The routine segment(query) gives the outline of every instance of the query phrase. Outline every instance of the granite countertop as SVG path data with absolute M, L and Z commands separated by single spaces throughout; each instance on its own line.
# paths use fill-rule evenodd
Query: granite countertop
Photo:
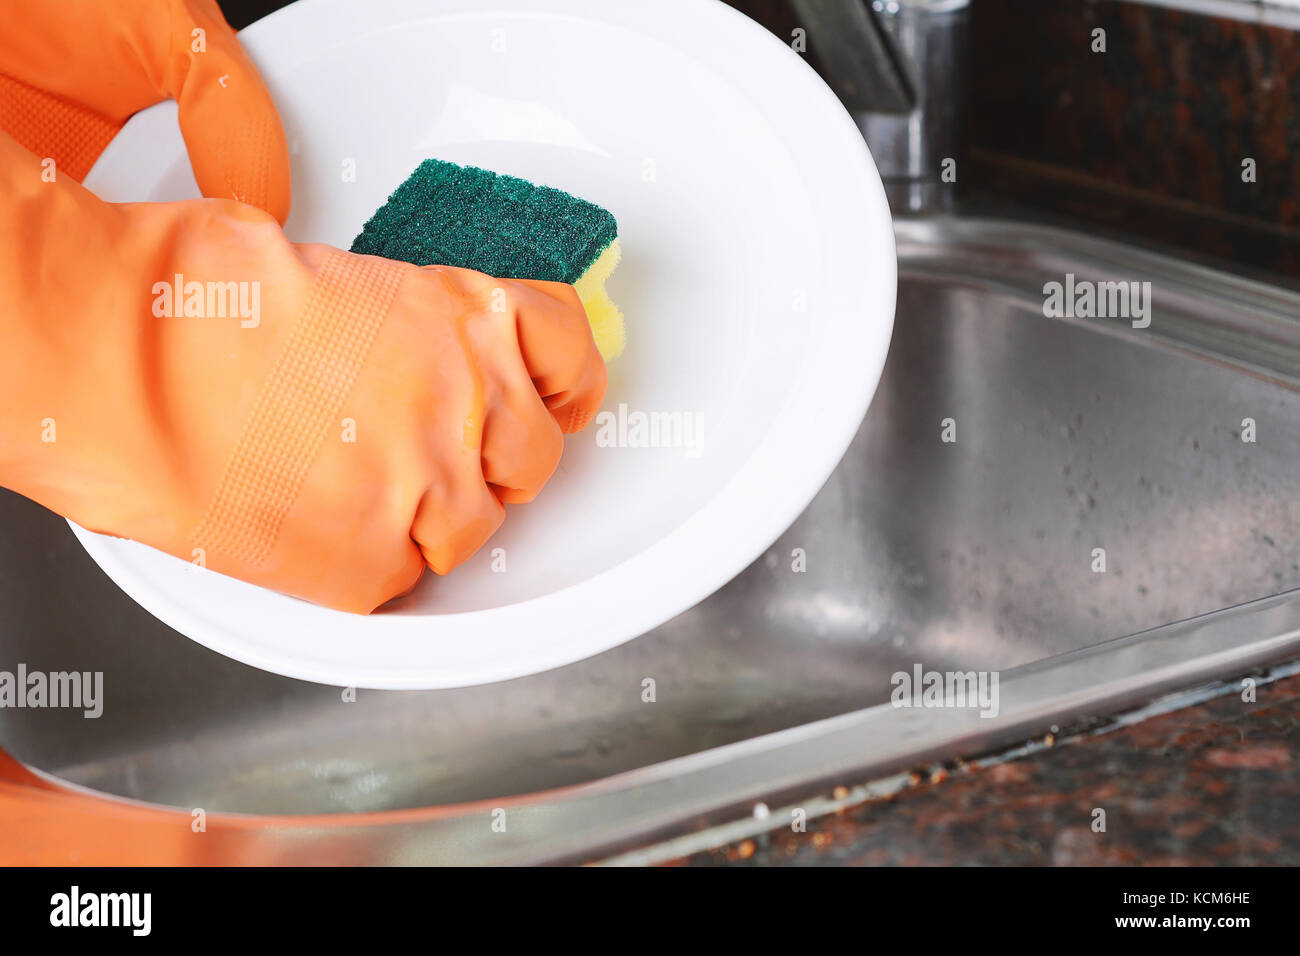
M 1300 859 L 1300 676 L 1293 665 L 1273 671 L 1293 675 L 1255 684 L 1255 701 L 1245 701 L 1240 681 L 1203 693 L 1201 703 L 1138 720 L 1122 719 L 1102 728 L 1055 740 L 1050 735 L 1036 746 L 960 767 L 952 773 L 914 773 L 912 784 L 888 798 L 868 800 L 807 822 L 806 833 L 785 828 L 671 861 L 671 865 L 976 865 L 1298 865 Z M 1104 811 L 1105 832 L 1093 830 L 1098 810 Z

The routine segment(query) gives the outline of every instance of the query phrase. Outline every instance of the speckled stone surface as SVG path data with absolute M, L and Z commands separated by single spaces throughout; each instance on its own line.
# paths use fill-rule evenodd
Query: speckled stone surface
M 1300 675 L 1257 686 L 1255 703 L 1244 702 L 1238 691 L 1114 731 L 1081 736 L 1028 756 L 954 774 L 937 783 L 923 782 L 888 799 L 860 804 L 833 815 L 809 820 L 804 834 L 784 829 L 674 862 L 678 865 L 1300 865 Z M 1105 833 L 1093 831 L 1096 809 L 1105 810 Z
M 1120 0 L 997 0 L 969 5 L 968 75 L 958 88 L 965 99 L 965 141 L 958 155 L 957 189 L 965 202 L 996 198 L 1071 217 L 1205 261 L 1271 277 L 1300 275 L 1300 82 L 1300 12 L 1246 2 L 1182 7 Z M 726 0 L 786 41 L 802 23 L 788 0 Z M 817 36 L 809 35 L 806 58 L 821 71 Z M 1243 180 L 1243 160 L 1253 160 L 1253 180 Z
M 1290 275 L 1300 272 L 1300 78 L 1300 33 L 1279 22 L 1263 22 L 1258 7 L 1242 5 L 1242 17 L 1215 16 L 1193 10 L 1111 0 L 1003 0 L 972 6 L 969 164 L 958 185 L 967 193 L 989 192 L 1256 268 Z M 1254 161 L 1254 181 L 1243 181 L 1243 160 Z M 1105 50 L 1094 50 L 1094 31 L 1104 31 Z

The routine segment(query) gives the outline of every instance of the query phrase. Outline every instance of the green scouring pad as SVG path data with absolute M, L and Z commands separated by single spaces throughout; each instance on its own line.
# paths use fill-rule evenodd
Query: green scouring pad
M 376 255 L 420 265 L 438 264 L 468 268 L 502 278 L 539 279 L 573 284 L 585 308 L 598 349 L 606 360 L 618 356 L 624 347 L 623 318 L 604 288 L 620 257 L 616 219 L 607 210 L 562 191 L 486 170 L 431 159 L 425 160 L 370 219 L 350 247 L 353 253 Z

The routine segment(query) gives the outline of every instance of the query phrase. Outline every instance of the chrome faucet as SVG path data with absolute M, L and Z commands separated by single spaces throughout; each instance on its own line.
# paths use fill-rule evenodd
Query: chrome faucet
M 944 209 L 951 205 L 961 143 L 962 97 L 970 0 L 791 0 L 829 83 L 852 114 L 871 148 L 892 208 L 897 213 L 919 213 Z

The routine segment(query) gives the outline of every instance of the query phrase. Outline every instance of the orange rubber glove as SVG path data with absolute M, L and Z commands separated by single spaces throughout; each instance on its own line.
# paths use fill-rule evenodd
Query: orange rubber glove
M 236 199 L 259 206 L 284 223 L 290 209 L 290 169 L 285 134 L 268 91 L 213 0 L 0 0 L 0 127 L 39 157 L 54 159 L 58 172 L 81 181 L 122 124 L 135 112 L 168 98 L 177 100 L 179 120 L 197 183 L 205 196 Z
M 530 501 L 558 465 L 564 432 L 584 428 L 604 397 L 605 371 L 576 292 L 564 283 L 502 280 L 451 267 L 420 267 L 288 240 L 269 213 L 231 200 L 106 204 L 70 179 L 45 180 L 40 158 L 0 136 L 0 438 L 0 482 L 93 530 L 129 537 L 222 572 L 340 609 L 365 613 L 416 584 L 425 566 L 444 574 L 477 550 L 503 520 L 503 502 Z
M 289 168 L 283 132 L 270 97 L 212 0 L 0 0 L 0 133 L 0 444 L 0 482 L 91 529 L 138 540 L 225 573 L 337 608 L 364 613 L 415 585 L 426 566 L 444 574 L 475 552 L 504 519 L 503 503 L 529 501 L 550 477 L 562 451 L 561 432 L 583 428 L 603 399 L 606 374 L 578 299 L 570 285 L 493 279 L 467 270 L 414 266 L 288 241 L 274 221 L 288 216 Z M 132 112 L 174 96 L 197 181 L 211 200 L 160 204 L 105 204 L 75 183 Z

